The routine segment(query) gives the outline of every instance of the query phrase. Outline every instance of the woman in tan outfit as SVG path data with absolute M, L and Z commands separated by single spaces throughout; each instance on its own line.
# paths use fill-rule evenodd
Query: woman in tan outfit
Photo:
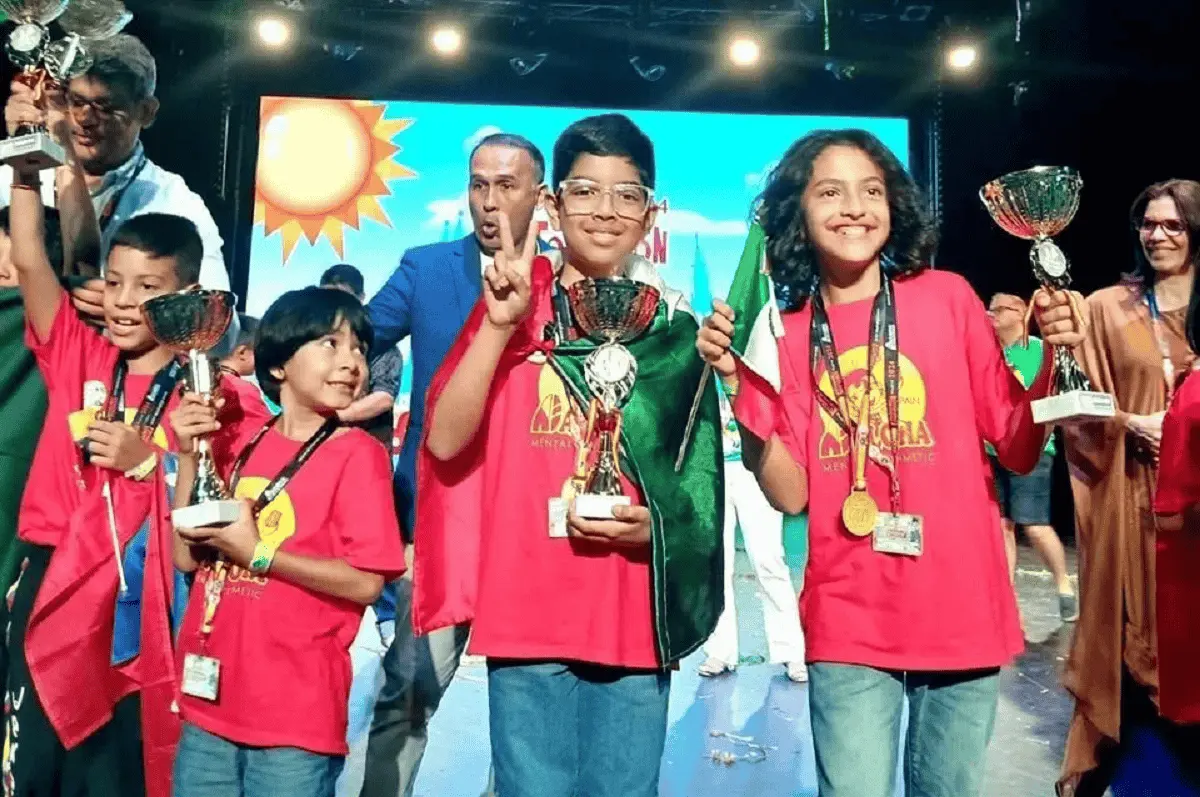
M 1091 318 L 1088 336 L 1076 355 L 1095 388 L 1115 395 L 1118 413 L 1111 422 L 1075 426 L 1065 430 L 1075 503 L 1080 564 L 1080 615 L 1063 679 L 1076 701 L 1059 788 L 1063 797 L 1100 797 L 1107 788 L 1121 751 L 1122 729 L 1132 722 L 1157 720 L 1157 647 L 1155 613 L 1155 522 L 1152 506 L 1162 419 L 1178 374 L 1186 373 L 1195 358 L 1184 333 L 1200 241 L 1200 182 L 1174 180 L 1150 186 L 1136 200 L 1130 213 L 1137 241 L 1135 271 L 1122 283 L 1096 292 L 1087 300 Z

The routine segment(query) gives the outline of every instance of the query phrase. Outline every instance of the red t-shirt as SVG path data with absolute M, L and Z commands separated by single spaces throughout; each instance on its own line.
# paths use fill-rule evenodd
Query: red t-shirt
M 31 327 L 26 327 L 26 344 L 34 354 L 48 391 L 48 409 L 44 426 L 33 459 L 27 488 L 23 496 L 19 520 L 19 534 L 22 539 L 39 545 L 56 546 L 68 527 L 71 516 L 79 506 L 85 492 L 98 486 L 97 476 L 103 469 L 84 463 L 81 449 L 75 441 L 82 438 L 99 405 L 110 390 L 119 350 L 80 319 L 64 292 L 47 340 L 40 340 Z M 124 387 L 125 418 L 130 423 L 154 377 L 150 374 L 127 374 Z M 153 438 L 154 443 L 164 449 L 176 447 L 166 419 L 179 398 L 174 393 Z M 90 397 L 86 404 L 93 409 L 85 411 L 85 392 Z
M 346 755 L 347 708 L 352 675 L 349 649 L 358 631 L 365 607 L 318 593 L 279 577 L 257 576 L 236 568 L 229 574 L 206 647 L 202 647 L 199 627 L 210 570 L 198 571 L 178 641 L 177 666 L 181 669 L 187 653 L 201 653 L 221 661 L 217 702 L 182 695 L 179 701 L 182 719 L 230 741 L 256 747 L 293 747 L 327 755 Z M 388 581 L 404 572 L 404 551 L 391 492 L 392 475 L 388 454 L 371 435 L 349 428 L 325 442 L 301 468 L 283 492 L 262 511 L 257 524 L 262 538 L 281 542 L 284 552 L 318 558 L 341 559 L 358 569 L 383 575 Z M 235 491 L 240 498 L 256 498 L 302 447 L 303 441 L 289 440 L 273 428 L 264 436 L 244 467 Z
M 857 664 L 892 670 L 950 671 L 1002 666 L 1020 652 L 1023 645 L 1014 596 L 1007 572 L 1000 521 L 982 441 L 993 442 L 1007 464 L 1033 468 L 1044 441 L 1044 429 L 1033 424 L 1024 388 L 1010 370 L 982 305 L 964 278 L 949 272 L 928 271 L 894 282 L 900 356 L 899 448 L 900 512 L 923 517 L 923 553 L 913 556 L 876 552 L 871 537 L 853 537 L 843 526 L 840 511 L 853 479 L 848 436 L 815 402 L 810 357 L 811 304 L 783 316 L 785 335 L 779 340 L 782 383 L 778 414 L 769 420 L 796 461 L 808 470 L 810 552 L 801 604 L 809 661 Z M 873 299 L 827 307 L 855 420 L 864 390 L 869 323 Z M 871 442 L 890 452 L 890 435 L 884 399 L 883 363 L 880 357 L 872 389 Z M 890 484 L 885 471 L 872 461 L 866 466 L 869 491 L 882 511 L 890 511 Z M 752 392 L 743 388 L 734 404 L 738 419 L 758 434 L 765 434 Z M 833 396 L 823 363 L 815 378 L 829 396 Z
M 470 647 L 473 653 L 496 658 L 570 660 L 634 668 L 660 667 L 655 645 L 651 609 L 650 548 L 627 550 L 550 536 L 549 500 L 561 496 L 575 468 L 577 428 L 586 422 L 573 407 L 559 375 L 537 354 L 496 383 L 490 412 L 488 444 L 502 447 L 505 473 L 484 476 L 483 502 L 498 518 L 522 518 L 525 522 L 485 526 L 480 533 L 480 571 Z M 635 486 L 622 477 L 623 492 L 637 505 L 642 500 Z
M 1158 639 L 1159 700 L 1161 715 L 1175 722 L 1200 723 L 1200 682 L 1195 675 L 1195 664 L 1200 658 L 1200 626 L 1196 619 L 1196 607 L 1200 606 L 1200 582 L 1195 575 L 1200 569 L 1200 531 L 1189 518 L 1181 530 L 1173 531 L 1160 528 L 1156 538 L 1156 596 Z M 1181 514 L 1200 501 L 1200 378 L 1190 373 L 1178 389 L 1164 418 L 1154 510 L 1163 515 Z

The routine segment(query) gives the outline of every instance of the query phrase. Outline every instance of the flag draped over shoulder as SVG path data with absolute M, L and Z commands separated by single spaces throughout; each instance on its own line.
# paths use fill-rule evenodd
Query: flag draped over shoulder
M 724 506 L 720 417 L 715 384 L 709 379 L 682 472 L 675 474 L 674 461 L 686 426 L 689 402 L 680 398 L 698 385 L 704 366 L 693 350 L 698 324 L 689 312 L 674 312 L 663 300 L 648 331 L 626 345 L 640 365 L 633 393 L 625 406 L 622 434 L 622 470 L 640 489 L 652 516 L 652 612 L 660 661 L 665 664 L 680 659 L 701 645 L 712 631 L 723 607 L 722 535 Z M 423 443 L 417 456 L 417 540 L 415 546 L 413 624 L 418 635 L 473 619 L 479 569 L 480 537 L 485 522 L 495 529 L 524 519 L 495 518 L 483 504 L 482 480 L 510 479 L 514 490 L 521 489 L 519 468 L 506 458 L 487 422 L 497 392 L 493 388 L 479 432 L 463 453 L 446 463 L 435 459 Z M 544 352 L 577 399 L 587 396 L 582 363 L 597 344 L 584 339 L 554 346 L 529 322 L 514 333 L 496 371 L 492 386 L 502 384 L 507 372 L 536 351 Z M 434 378 L 426 403 L 433 408 L 484 320 L 487 308 L 481 299 Z M 533 302 L 549 302 L 554 272 L 548 257 L 534 260 Z

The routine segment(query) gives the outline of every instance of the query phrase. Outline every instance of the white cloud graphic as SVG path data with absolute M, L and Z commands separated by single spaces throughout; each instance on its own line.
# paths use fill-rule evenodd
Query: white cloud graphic
M 451 198 L 444 198 L 431 201 L 426 207 L 430 215 L 425 222 L 425 227 L 440 228 L 447 222 L 455 224 L 462 213 L 464 220 L 464 224 L 469 224 L 468 211 L 468 203 L 466 193 L 457 197 Z
M 743 220 L 712 220 L 695 211 L 672 208 L 660 216 L 660 224 L 669 231 L 676 234 L 698 234 L 710 236 L 745 236 L 748 232 L 748 224 Z
M 464 140 L 463 145 L 464 154 L 469 154 L 481 140 L 487 136 L 503 132 L 501 128 L 493 125 L 485 125 L 478 129 Z
M 779 163 L 779 160 L 773 160 L 764 165 L 760 171 L 745 174 L 745 182 L 748 187 L 764 188 L 766 180 Z

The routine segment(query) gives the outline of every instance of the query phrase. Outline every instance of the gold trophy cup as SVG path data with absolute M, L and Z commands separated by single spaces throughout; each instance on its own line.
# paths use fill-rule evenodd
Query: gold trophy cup
M 147 324 L 156 340 L 177 354 L 187 356 L 189 365 L 189 387 L 208 401 L 213 400 L 216 372 L 207 353 L 220 342 L 232 319 L 236 301 L 235 294 L 225 291 L 189 289 L 152 298 L 143 303 L 142 312 Z M 216 470 L 208 440 L 203 438 L 196 441 L 197 471 L 188 506 L 172 510 L 172 521 L 176 527 L 191 528 L 229 524 L 239 517 L 240 502 L 231 499 L 228 489 Z
M 582 485 L 583 492 L 575 496 L 575 511 L 580 517 L 592 519 L 612 519 L 614 506 L 630 504 L 630 499 L 622 493 L 620 481 L 620 444 L 622 425 L 622 406 L 631 394 L 638 368 L 636 359 L 623 344 L 642 334 L 654 319 L 660 296 L 655 288 L 647 284 L 622 278 L 582 280 L 565 289 L 576 322 L 588 337 L 602 342 L 584 361 L 584 376 L 591 395 L 576 481 Z

